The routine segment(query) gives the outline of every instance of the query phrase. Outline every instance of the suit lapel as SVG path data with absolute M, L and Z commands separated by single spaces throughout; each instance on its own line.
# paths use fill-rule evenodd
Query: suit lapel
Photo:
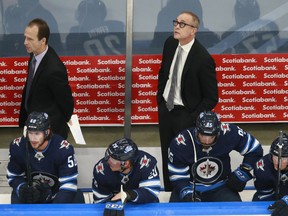
M 197 45 L 198 41 L 195 39 L 194 43 L 191 48 L 189 52 L 185 63 L 184 66 L 182 74 L 182 77 L 185 76 L 185 75 L 188 71 L 190 67 L 191 69 L 191 64 L 193 64 L 194 63 L 196 58 L 196 53 L 198 52 L 194 51 L 197 49 Z

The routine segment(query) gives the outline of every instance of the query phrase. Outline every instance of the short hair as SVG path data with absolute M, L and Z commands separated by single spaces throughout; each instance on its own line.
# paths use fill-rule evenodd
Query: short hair
M 48 44 L 50 33 L 50 29 L 47 23 L 47 22 L 42 19 L 38 18 L 31 20 L 27 26 L 29 27 L 36 26 L 38 27 L 38 40 L 41 40 L 42 38 L 46 38 L 46 44 Z
M 191 16 L 193 21 L 193 26 L 196 28 L 198 28 L 200 24 L 200 20 L 198 16 L 194 13 L 190 11 L 183 11 L 179 14 L 187 14 Z

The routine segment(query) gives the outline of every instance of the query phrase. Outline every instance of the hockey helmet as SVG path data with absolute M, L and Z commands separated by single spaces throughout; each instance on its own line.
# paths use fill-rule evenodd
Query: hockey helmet
M 211 136 L 215 136 L 219 135 L 221 128 L 221 124 L 220 120 L 215 112 L 209 111 L 205 111 L 200 113 L 196 121 L 196 129 L 197 133 L 199 133 L 203 135 Z
M 279 145 L 283 144 L 282 145 L 282 151 L 281 156 L 284 157 L 288 157 L 288 137 L 285 132 L 284 134 L 283 132 L 282 143 L 279 143 L 279 137 L 276 138 L 272 143 L 270 149 L 270 153 L 273 155 L 278 156 L 279 154 Z
M 26 121 L 26 126 L 28 131 L 48 131 L 46 130 L 50 129 L 50 122 L 48 114 L 43 112 L 32 112 L 28 117 Z
M 81 24 L 85 24 L 85 22 L 96 23 L 94 22 L 101 24 L 104 20 L 107 15 L 107 9 L 103 1 L 99 0 L 82 0 L 79 4 L 75 14 L 76 18 L 77 21 Z
M 118 140 L 117 140 L 111 144 L 110 144 L 105 153 L 105 157 L 107 161 L 108 160 L 110 156 L 111 157 L 116 160 L 123 161 L 131 160 L 129 161 L 134 162 L 135 162 L 137 158 L 138 154 L 138 148 L 136 144 L 130 139 L 126 138 L 122 138 Z

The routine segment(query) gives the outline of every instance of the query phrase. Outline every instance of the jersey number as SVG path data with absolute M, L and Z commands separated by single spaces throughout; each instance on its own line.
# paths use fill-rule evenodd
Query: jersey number
M 68 157 L 68 167 L 70 168 L 74 168 L 72 167 L 77 166 L 77 162 L 75 161 L 73 156 L 72 155 Z

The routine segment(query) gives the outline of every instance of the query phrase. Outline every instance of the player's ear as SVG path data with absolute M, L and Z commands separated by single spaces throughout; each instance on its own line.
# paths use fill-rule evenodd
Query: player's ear
M 125 168 L 130 168 L 131 167 L 131 163 L 130 160 L 126 160 L 124 164 Z
M 44 36 L 40 41 L 44 44 L 46 44 L 46 38 Z

